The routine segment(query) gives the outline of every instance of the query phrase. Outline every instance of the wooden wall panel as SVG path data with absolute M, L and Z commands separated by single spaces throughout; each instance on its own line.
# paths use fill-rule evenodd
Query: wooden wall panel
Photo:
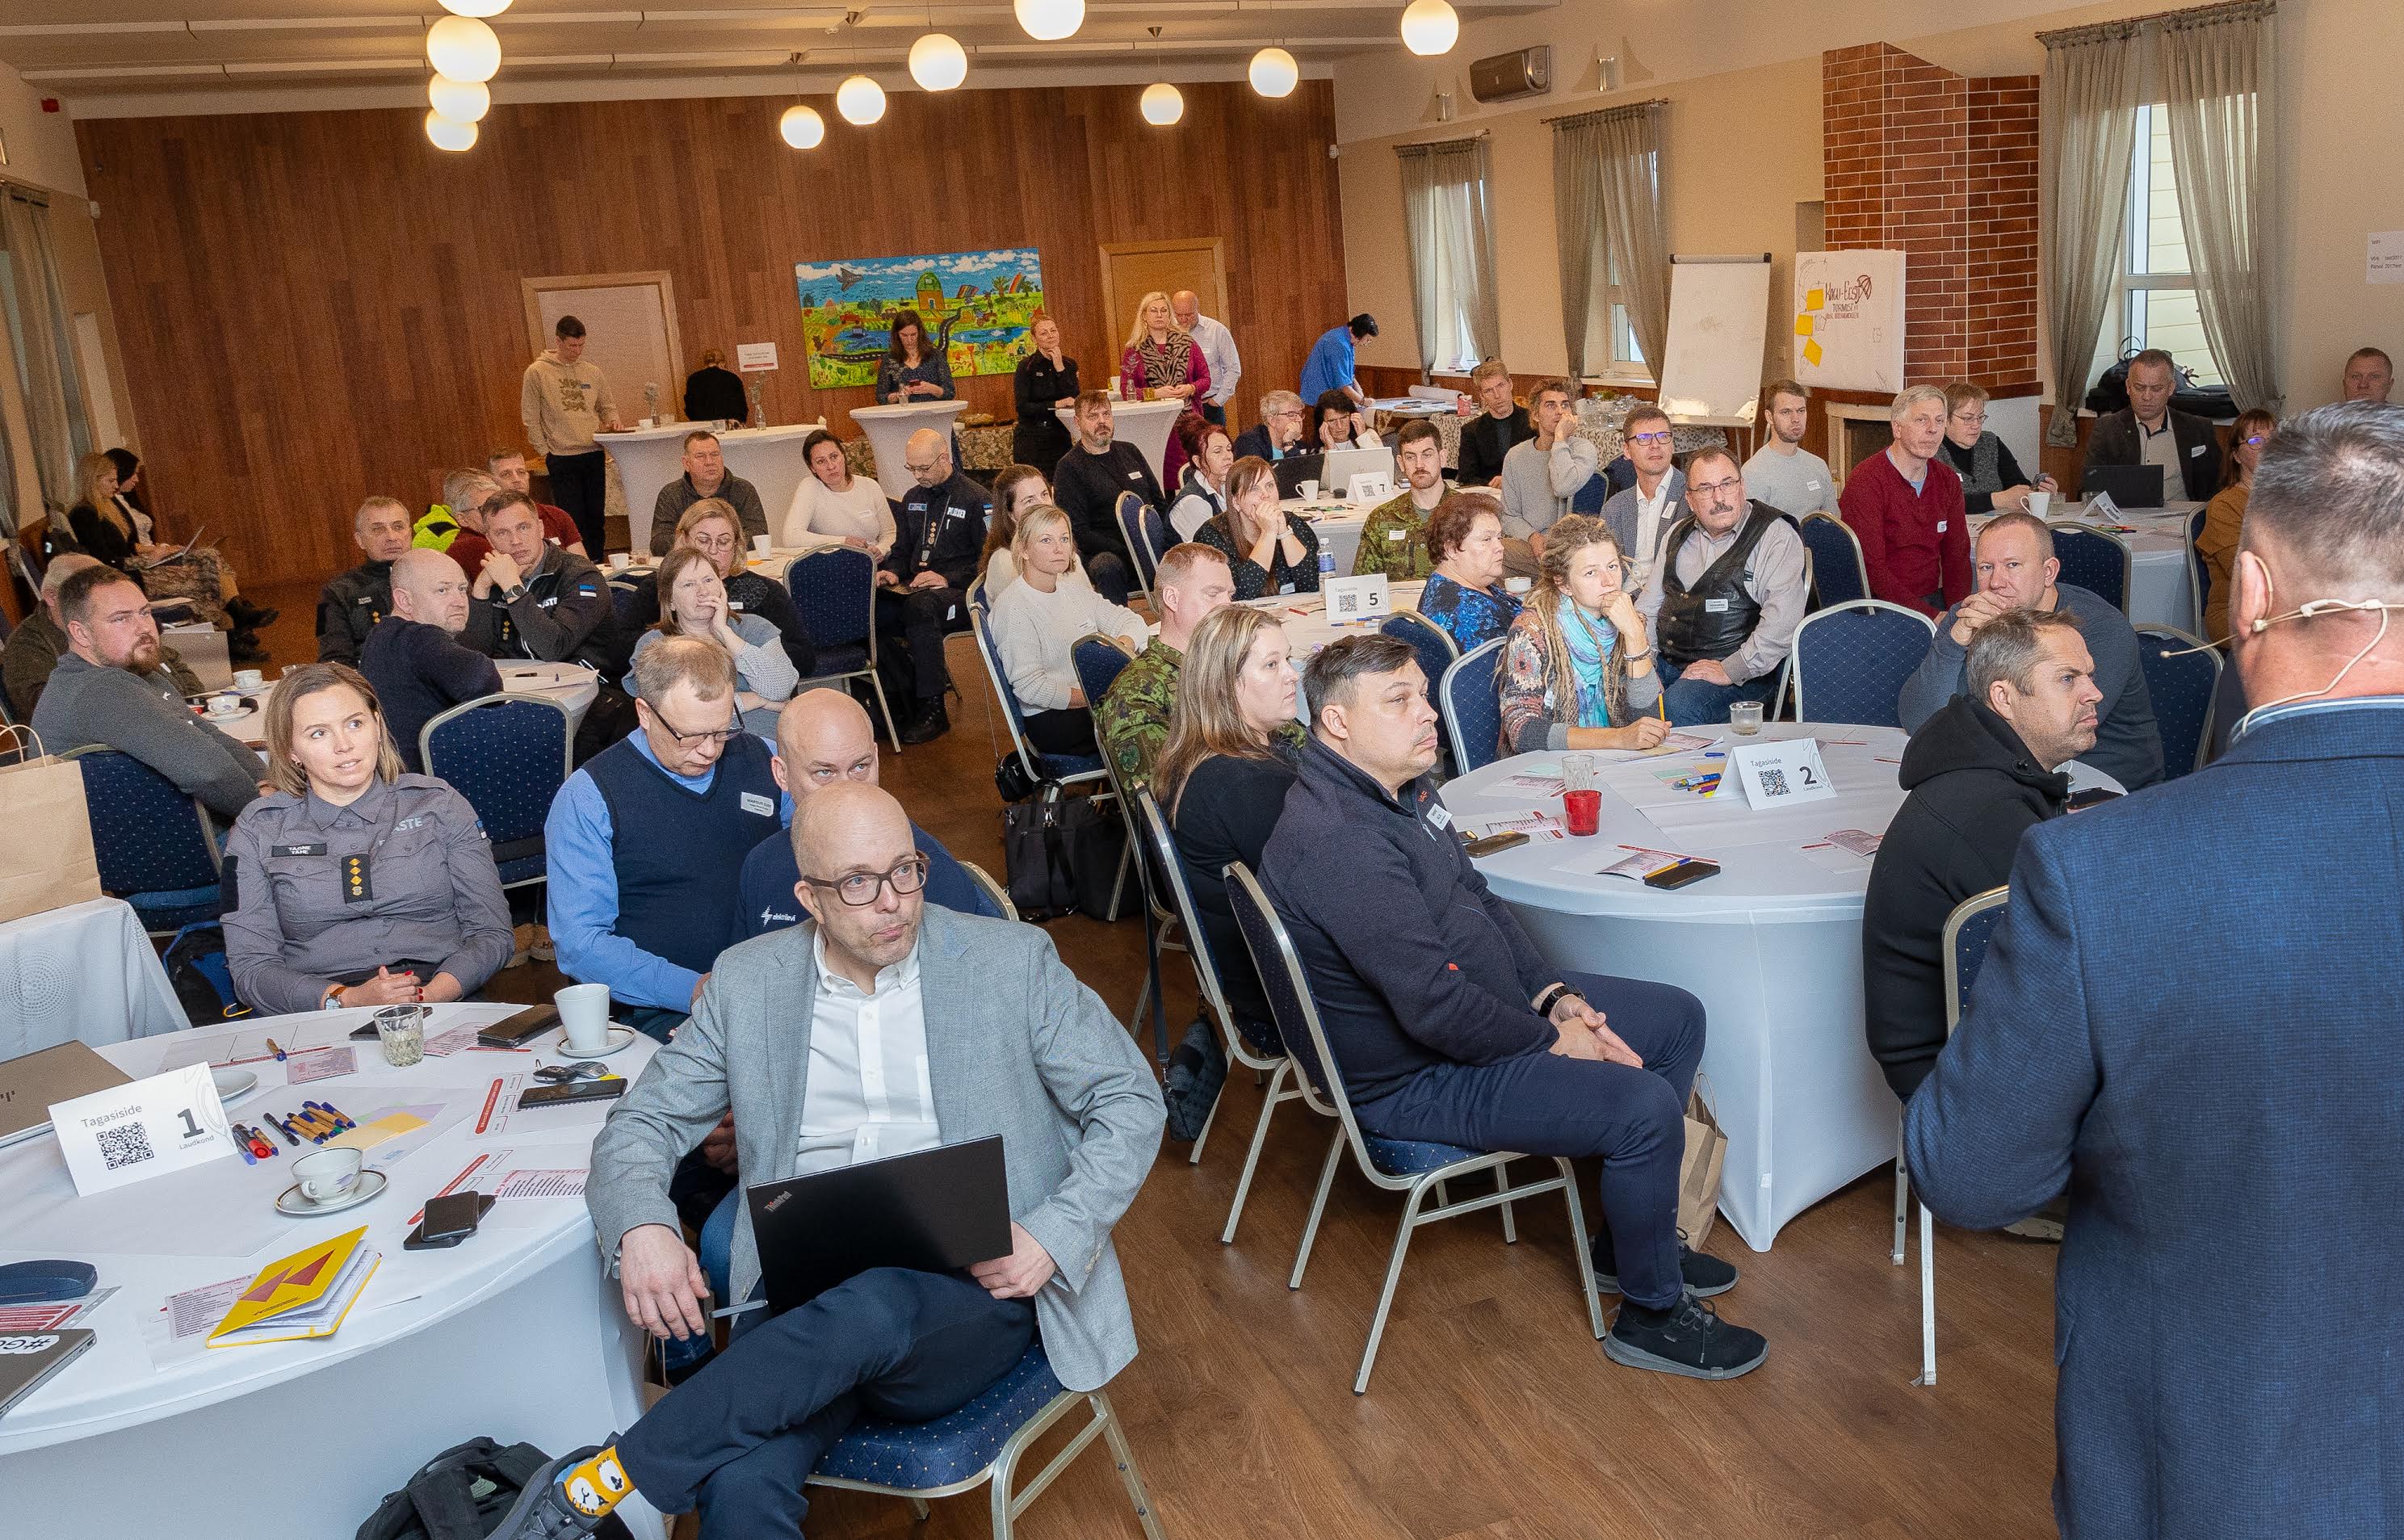
M 1346 314 L 1329 83 L 1307 80 L 1285 101 L 1264 101 L 1240 83 L 1188 85 L 1186 119 L 1168 132 L 1142 125 L 1132 87 L 893 93 L 883 123 L 851 130 L 823 100 L 829 141 L 814 153 L 789 150 L 775 131 L 787 97 L 496 105 L 471 152 L 447 155 L 426 143 L 416 112 L 370 111 L 87 121 L 77 124 L 119 316 L 146 466 L 164 507 L 208 520 L 247 580 L 313 579 L 350 564 L 349 514 L 370 491 L 424 503 L 441 471 L 521 438 L 516 403 L 525 356 L 521 277 L 658 269 L 673 273 L 689 370 L 706 347 L 774 340 L 783 362 L 765 398 L 773 422 L 842 417 L 869 392 L 808 388 L 793 262 L 1036 245 L 1051 305 L 1091 384 L 1112 372 L 1130 317 L 1098 315 L 1101 244 L 1220 234 L 1229 242 L 1230 315 L 1246 367 L 1237 410 L 1249 422 L 1261 391 L 1294 384 L 1311 340 Z M 1008 375 L 959 381 L 974 408 L 1012 414 Z M 624 416 L 641 414 L 640 381 L 612 381 Z

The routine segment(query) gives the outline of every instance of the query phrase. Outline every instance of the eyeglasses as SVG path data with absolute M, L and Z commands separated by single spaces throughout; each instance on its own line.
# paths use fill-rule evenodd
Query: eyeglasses
M 1987 419 L 1987 413 L 1983 411 L 1976 412 L 1962 412 L 1954 413 L 1952 420 L 1968 425 L 1982 425 Z
M 1722 494 L 1737 492 L 1742 487 L 1740 478 L 1732 478 L 1708 483 L 1688 483 L 1688 495 L 1707 495 L 1715 497 Z
M 814 888 L 832 889 L 846 906 L 864 907 L 876 902 L 883 888 L 889 883 L 896 895 L 910 895 L 922 889 L 929 865 L 925 856 L 914 854 L 884 874 L 854 873 L 831 880 L 804 875 L 801 880 Z
M 2258 433 L 2247 436 L 2242 441 L 2245 445 L 2258 447 L 2270 441 L 2271 435 Z
M 689 733 L 681 732 L 674 728 L 657 706 L 651 706 L 650 714 L 661 729 L 673 738 L 679 747 L 701 742 L 713 742 L 721 748 L 742 735 L 745 730 L 738 722 L 722 729 Z
M 1655 444 L 1670 442 L 1673 435 L 1668 430 L 1656 430 L 1626 436 L 1628 442 L 1635 443 Z
M 913 475 L 922 475 L 932 470 L 939 462 L 931 461 L 921 463 L 905 460 L 905 467 Z

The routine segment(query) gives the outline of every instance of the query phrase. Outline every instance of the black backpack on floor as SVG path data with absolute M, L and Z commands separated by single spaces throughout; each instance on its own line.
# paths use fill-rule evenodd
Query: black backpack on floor
M 504 1446 L 481 1435 L 439 1453 L 410 1478 L 402 1490 L 388 1494 L 356 1532 L 356 1540 L 483 1540 L 497 1527 L 524 1487 L 550 1457 L 527 1442 Z M 614 1513 L 602 1520 L 594 1533 L 609 1540 L 632 1540 L 631 1533 Z

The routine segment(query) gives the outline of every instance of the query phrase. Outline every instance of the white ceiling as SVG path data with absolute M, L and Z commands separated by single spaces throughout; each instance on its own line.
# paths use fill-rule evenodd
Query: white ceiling
M 1251 52 L 1275 43 L 1292 50 L 1308 75 L 1324 75 L 1335 55 L 1399 47 L 1400 0 L 1089 0 L 1081 31 L 1063 42 L 1035 42 L 1018 27 L 1008 0 L 943 4 L 778 5 L 705 0 L 669 8 L 607 8 L 605 0 L 519 0 L 492 21 L 504 53 L 495 96 L 619 94 L 636 80 L 674 83 L 679 76 L 731 90 L 824 89 L 857 68 L 907 90 L 906 51 L 929 29 L 951 33 L 970 53 L 969 87 L 1020 82 L 1030 74 L 1103 83 L 1157 78 L 1239 77 Z M 426 28 L 445 13 L 433 5 L 409 9 L 385 0 L 11 0 L 0 9 L 0 56 L 38 91 L 120 115 L 154 99 L 161 111 L 216 110 L 281 93 L 322 102 L 329 90 L 362 91 L 361 105 L 379 105 L 389 91 L 418 91 L 430 72 L 422 51 Z M 1451 0 L 1464 18 L 1549 10 L 1558 0 Z

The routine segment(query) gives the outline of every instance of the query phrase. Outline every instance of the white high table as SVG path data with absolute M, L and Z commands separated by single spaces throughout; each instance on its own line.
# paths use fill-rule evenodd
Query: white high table
M 0 924 L 0 1061 L 72 1041 L 98 1046 L 182 1029 L 187 1020 L 159 957 L 133 909 L 120 899 L 104 897 L 38 913 Z
M 955 420 L 969 404 L 960 399 L 940 399 L 851 408 L 849 417 L 870 441 L 877 482 L 889 499 L 902 499 L 916 482 L 906 466 L 905 448 L 908 438 L 920 428 L 931 428 L 951 436 Z M 792 487 L 787 488 L 784 501 L 773 506 L 778 514 L 790 501 Z
M 652 511 L 661 489 L 682 476 L 682 442 L 687 434 L 706 426 L 700 423 L 681 422 L 594 436 L 617 467 L 626 504 L 632 548 L 648 552 Z M 757 428 L 734 428 L 717 433 L 728 470 L 752 483 L 773 525 L 788 507 L 808 469 L 801 448 L 807 436 L 824 427 L 824 422 Z
M 1895 1155 L 1898 1106 L 1866 1046 L 1860 929 L 1869 861 L 1835 847 L 1805 848 L 1848 828 L 1881 835 L 1904 799 L 1895 776 L 1906 735 L 1893 729 L 1840 724 L 1769 723 L 1754 740 L 1736 739 L 1726 727 L 1684 730 L 1730 744 L 1817 735 L 1837 798 L 1754 814 L 1733 786 L 1708 800 L 1669 788 L 1657 774 L 1719 766 L 1694 752 L 1649 757 L 1600 753 L 1603 788 L 1597 836 L 1534 841 L 1478 861 L 1479 870 L 1548 959 L 1567 969 L 1670 983 L 1697 994 L 1708 1012 L 1708 1039 L 1701 1070 L 1705 1094 L 1729 1141 L 1718 1206 L 1749 1247 L 1766 1252 L 1786 1220 Z M 1462 826 L 1482 833 L 1489 817 L 1542 810 L 1560 819 L 1560 797 L 1506 784 L 1515 776 L 1558 777 L 1562 754 L 1548 752 L 1502 760 L 1446 784 L 1442 798 Z M 1626 854 L 1625 846 L 1704 856 L 1723 863 L 1720 875 L 1666 892 L 1599 870 Z M 2074 786 L 2115 784 L 2073 762 Z
M 1178 399 L 1142 401 L 1122 399 L 1112 402 L 1114 439 L 1135 444 L 1144 456 L 1156 480 L 1161 483 L 1165 496 L 1173 500 L 1177 489 L 1168 483 L 1165 469 L 1165 455 L 1170 431 L 1184 411 L 1186 403 Z M 1055 413 L 1074 439 L 1076 433 L 1073 404 L 1055 406 Z
M 2186 526 L 2189 515 L 2202 504 L 2175 500 L 2158 510 L 2119 510 L 2107 519 L 2095 514 L 2089 504 L 2058 505 L 2048 511 L 2048 523 L 2077 523 L 2097 527 L 2121 526 L 2134 532 L 2118 534 L 2132 553 L 2127 617 L 2131 624 L 2167 625 L 2201 637 L 2200 617 L 2196 613 L 2187 567 Z M 1983 528 L 1987 515 L 1972 520 L 1973 531 Z
M 346 1535 L 432 1453 L 481 1433 L 560 1453 L 628 1426 L 642 1411 L 639 1386 L 645 1346 L 604 1269 L 581 1197 L 505 1199 L 454 1250 L 403 1251 L 414 1213 L 480 1155 L 503 1151 L 470 1185 L 489 1193 L 496 1169 L 583 1168 L 600 1112 L 594 1106 L 517 1112 L 496 1139 L 470 1140 L 481 1108 L 471 1102 L 465 1118 L 394 1165 L 384 1194 L 349 1211 L 312 1220 L 276 1216 L 271 1203 L 292 1180 L 292 1146 L 252 1167 L 234 1157 L 79 1198 L 48 1134 L 0 1150 L 0 1261 L 67 1256 L 91 1260 L 115 1293 L 83 1323 L 98 1333 L 92 1348 L 0 1420 L 0 1485 L 10 1535 Z M 146 1325 L 171 1294 L 256 1272 L 276 1258 L 363 1224 L 384 1260 L 336 1334 L 323 1339 L 153 1356 Z M 393 1071 L 371 1043 L 357 1044 L 358 1072 L 294 1088 L 273 1058 L 245 1064 L 262 1084 L 228 1106 L 236 1122 L 296 1110 L 303 1096 L 332 1102 L 356 1116 L 440 1087 L 474 1089 L 557 1060 L 555 1030 L 528 1052 L 468 1051 Z M 242 1022 L 105 1046 L 103 1055 L 135 1077 L 154 1071 L 170 1046 L 203 1038 L 272 1033 L 287 1050 L 341 1043 L 372 1013 L 363 1009 Z M 504 1018 L 517 1006 L 436 1006 L 430 1030 Z M 647 1065 L 654 1046 L 642 1036 L 604 1064 L 632 1079 Z M 645 1540 L 664 1535 L 659 1517 L 638 1500 L 617 1510 Z M 202 1254 L 215 1233 L 227 1237 L 225 1254 Z

